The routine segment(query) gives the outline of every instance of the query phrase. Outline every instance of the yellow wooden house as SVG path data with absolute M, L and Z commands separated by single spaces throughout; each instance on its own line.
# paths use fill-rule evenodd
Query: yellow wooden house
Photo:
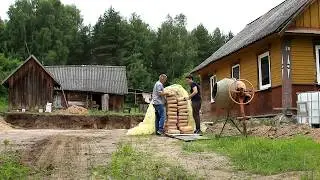
M 214 98 L 212 95 L 212 88 L 216 82 L 226 77 L 246 79 L 253 83 L 254 87 L 257 91 L 255 99 L 247 106 L 247 110 L 250 115 L 269 115 L 276 114 L 278 109 L 283 109 L 285 113 L 292 112 L 296 106 L 297 96 L 297 92 L 318 90 L 320 82 L 320 0 L 286 0 L 249 24 L 233 38 L 194 69 L 192 73 L 200 75 L 203 102 L 202 111 L 205 118 L 209 117 L 222 115 L 223 112 L 215 107 Z

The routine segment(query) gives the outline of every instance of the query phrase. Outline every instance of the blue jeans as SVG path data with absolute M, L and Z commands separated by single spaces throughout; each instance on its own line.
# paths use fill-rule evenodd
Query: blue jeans
M 155 124 L 155 128 L 156 132 L 159 131 L 164 132 L 164 126 L 166 113 L 165 115 L 165 108 L 163 104 L 159 104 L 157 105 L 153 105 L 155 109 L 155 117 L 156 115 Z

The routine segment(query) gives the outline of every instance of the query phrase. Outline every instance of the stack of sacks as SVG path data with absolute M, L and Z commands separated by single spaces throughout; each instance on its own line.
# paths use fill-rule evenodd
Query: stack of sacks
M 179 134 L 180 132 L 177 127 L 178 120 L 178 116 L 177 111 L 178 111 L 177 106 L 178 108 L 178 103 L 176 95 L 173 93 L 169 93 L 169 95 L 167 97 L 167 114 L 166 129 L 169 134 Z
M 188 105 L 188 101 L 183 98 L 178 98 L 178 126 L 180 131 L 184 134 L 192 134 L 193 132 L 193 128 L 190 126 L 188 126 L 188 118 L 189 114 Z

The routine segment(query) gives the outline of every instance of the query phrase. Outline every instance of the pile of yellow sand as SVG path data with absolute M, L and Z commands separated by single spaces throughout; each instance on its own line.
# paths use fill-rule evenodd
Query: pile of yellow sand
M 85 108 L 79 106 L 73 105 L 71 106 L 65 110 L 66 113 L 73 114 L 77 114 L 84 115 L 88 114 L 88 110 Z

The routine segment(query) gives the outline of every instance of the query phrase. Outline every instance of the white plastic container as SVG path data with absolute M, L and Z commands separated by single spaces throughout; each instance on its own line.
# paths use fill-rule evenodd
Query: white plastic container
M 43 109 L 39 109 L 39 113 L 43 113 Z
M 309 126 L 315 125 L 319 125 L 320 123 L 320 92 L 316 91 L 314 92 L 309 92 L 297 93 L 298 98 L 297 105 L 298 111 L 297 113 L 298 123 L 307 124 L 311 125 Z
M 46 107 L 46 111 L 45 112 L 51 113 L 52 111 L 52 103 L 47 103 Z

